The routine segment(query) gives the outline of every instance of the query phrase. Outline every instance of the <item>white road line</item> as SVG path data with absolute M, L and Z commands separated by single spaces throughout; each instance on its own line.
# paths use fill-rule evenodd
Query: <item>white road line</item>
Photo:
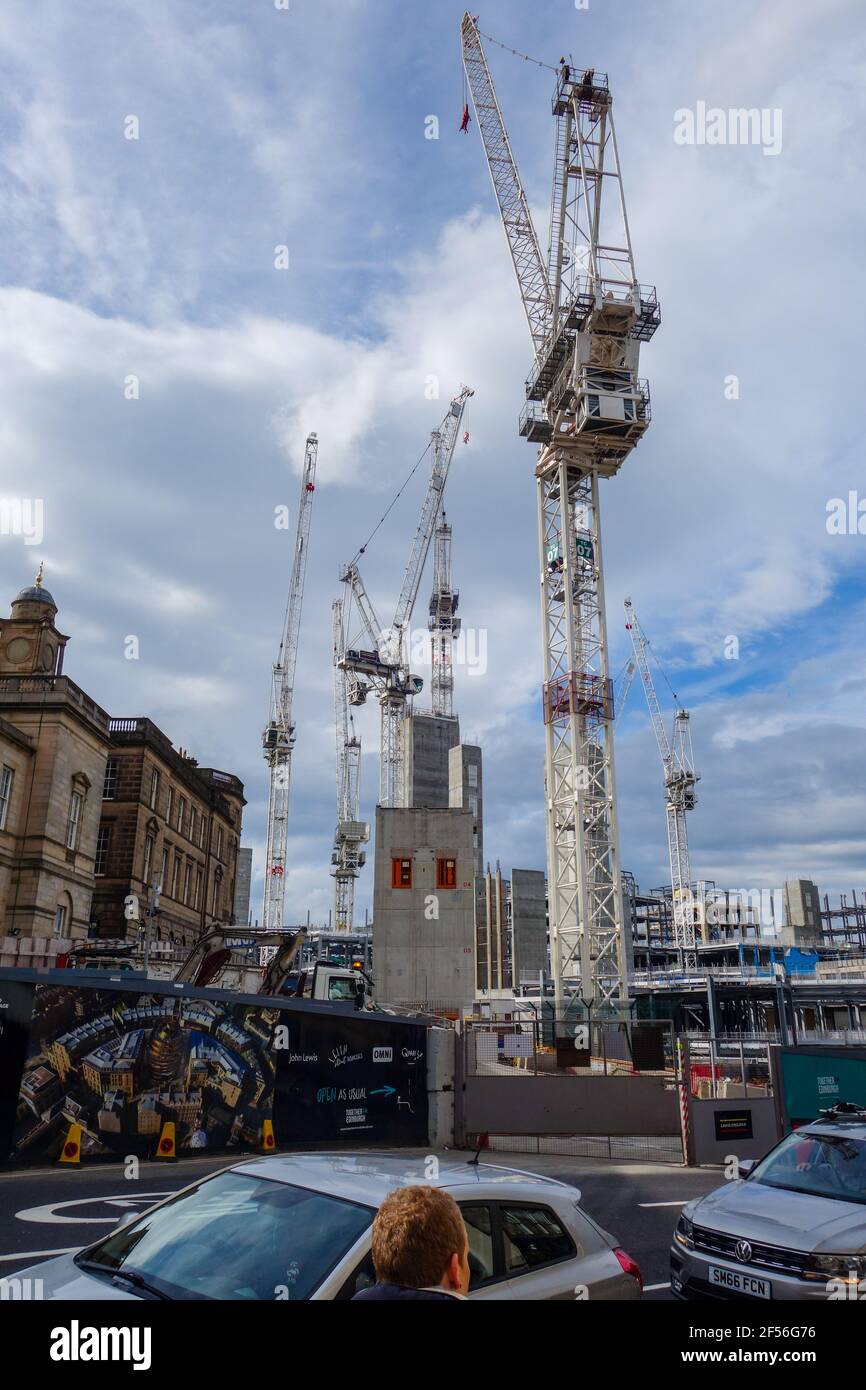
M 682 1199 L 684 1200 L 642 1203 L 636 1204 L 641 1208 L 680 1207 L 686 1205 L 691 1199 Z
M 84 1247 L 77 1246 L 58 1249 L 41 1250 L 28 1252 L 21 1252 L 0 1255 L 0 1262 L 6 1262 L 22 1260 L 30 1260 L 76 1252 Z
M 118 1216 L 103 1217 L 93 1216 L 64 1216 L 56 1214 L 61 1210 L 83 1205 L 113 1204 L 125 1206 L 148 1203 L 152 1204 L 158 1199 L 175 1194 L 171 1192 L 159 1193 L 137 1193 L 129 1192 L 105 1196 L 98 1194 L 44 1205 L 22 1210 L 14 1214 L 15 1218 L 26 1222 L 57 1224 L 117 1224 Z
M 643 1291 L 646 1292 L 656 1291 L 665 1289 L 666 1290 L 670 1288 L 669 1282 L 661 1283 L 643 1286 Z

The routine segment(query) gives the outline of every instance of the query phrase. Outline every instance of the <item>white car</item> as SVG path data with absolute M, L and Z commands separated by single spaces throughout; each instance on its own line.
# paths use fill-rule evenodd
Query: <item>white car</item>
M 45 1300 L 167 1299 L 172 1300 L 346 1300 L 375 1281 L 371 1253 L 371 1223 L 382 1200 L 398 1186 L 431 1182 L 454 1195 L 470 1234 L 471 1299 L 639 1299 L 643 1281 L 636 1263 L 579 1207 L 580 1192 L 567 1184 L 506 1167 L 465 1161 L 441 1161 L 433 1178 L 425 1170 L 432 1161 L 392 1155 L 277 1154 L 252 1160 L 221 1171 L 180 1191 L 141 1215 L 123 1219 L 119 1228 L 89 1247 L 18 1272 L 19 1277 L 40 1278 Z

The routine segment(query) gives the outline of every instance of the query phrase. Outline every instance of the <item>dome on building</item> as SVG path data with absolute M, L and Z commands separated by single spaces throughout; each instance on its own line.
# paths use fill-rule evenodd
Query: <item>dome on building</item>
M 43 566 L 41 563 L 36 575 L 34 584 L 23 588 L 12 602 L 12 609 L 14 614 L 18 605 L 37 605 L 53 609 L 56 614 L 57 604 L 50 592 L 42 586 Z M 32 612 L 27 612 L 17 615 L 30 617 L 35 616 Z
M 57 608 L 57 604 L 48 590 L 39 585 L 32 585 L 21 590 L 13 601 L 14 603 L 25 602 L 40 602 L 48 605 Z

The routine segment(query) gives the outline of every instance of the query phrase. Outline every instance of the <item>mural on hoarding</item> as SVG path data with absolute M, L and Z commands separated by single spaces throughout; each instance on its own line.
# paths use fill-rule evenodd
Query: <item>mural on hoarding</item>
M 265 1119 L 272 1119 L 278 1144 L 338 1141 L 424 1143 L 427 1135 L 426 1054 L 424 1025 L 398 1024 L 376 1015 L 355 1016 L 332 1011 L 296 1012 L 243 998 L 202 997 L 201 991 L 146 991 L 55 983 L 15 985 L 17 1026 L 14 1059 L 7 1043 L 5 1105 L 0 1103 L 0 1155 L 31 1162 L 55 1160 L 71 1123 L 82 1126 L 82 1157 L 153 1155 L 164 1122 L 174 1122 L 178 1155 L 259 1147 Z M 21 991 L 30 995 L 30 1011 L 23 1009 Z M 0 994 L 14 987 L 0 980 Z
M 28 1054 L 21 1082 L 14 1138 L 17 1157 L 53 1158 L 71 1122 L 83 1126 L 82 1156 L 151 1154 L 164 1121 L 174 1121 L 178 1153 L 255 1144 L 272 1107 L 274 1067 L 270 1044 L 279 1011 L 218 1000 L 42 985 L 35 987 Z

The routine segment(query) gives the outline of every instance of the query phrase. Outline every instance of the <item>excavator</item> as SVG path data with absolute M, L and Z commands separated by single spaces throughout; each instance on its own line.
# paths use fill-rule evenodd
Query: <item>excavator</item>
M 360 967 L 354 968 L 317 960 L 311 969 L 302 970 L 296 967 L 297 958 L 307 934 L 306 927 L 292 931 L 272 932 L 254 932 L 256 944 L 277 947 L 276 953 L 264 968 L 260 983 L 251 982 L 249 992 L 261 995 L 311 999 L 335 1003 L 353 1002 L 358 1008 L 364 1007 L 372 980 Z M 204 987 L 214 984 L 231 958 L 232 949 L 228 942 L 238 936 L 239 929 L 225 924 L 214 924 L 197 941 L 175 976 L 175 982 Z M 259 975 L 259 969 L 251 966 L 249 975 Z

